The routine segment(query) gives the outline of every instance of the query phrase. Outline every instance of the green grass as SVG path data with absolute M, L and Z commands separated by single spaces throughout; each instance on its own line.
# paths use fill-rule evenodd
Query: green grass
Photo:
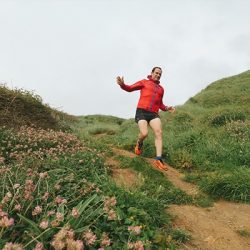
M 249 169 L 250 155 L 250 109 L 249 111 L 250 99 L 249 95 L 250 89 L 250 70 L 241 74 L 214 82 L 195 96 L 191 98 L 184 105 L 176 107 L 176 112 L 172 114 L 160 112 L 163 128 L 163 156 L 168 163 L 186 173 L 199 173 L 201 179 L 206 179 L 207 175 L 220 174 L 222 170 L 225 176 L 230 175 L 239 169 Z M 138 128 L 133 119 L 129 119 L 122 122 L 115 128 L 115 132 L 111 135 L 101 139 L 102 143 L 112 144 L 127 150 L 133 150 L 138 134 Z M 235 180 L 231 184 L 227 182 L 227 188 L 231 190 L 231 195 L 227 192 L 220 192 L 215 187 L 213 193 L 209 187 L 205 188 L 206 183 L 211 183 L 203 181 L 203 190 L 214 195 L 217 193 L 218 197 L 236 201 L 249 202 L 247 188 L 235 184 Z M 144 144 L 143 156 L 148 157 L 155 157 L 154 137 L 151 130 Z M 218 178 L 218 185 L 225 185 L 223 178 Z M 248 173 L 246 170 L 243 174 L 246 178 L 241 181 L 248 181 Z M 110 119 L 110 130 L 115 124 Z M 193 182 L 198 184 L 198 180 Z M 96 126 L 100 123 L 96 122 Z
M 176 229 L 176 231 L 175 229 L 172 233 L 172 236 L 173 240 L 177 241 L 179 243 L 185 243 L 190 240 L 191 240 L 191 235 L 190 235 L 186 232 L 183 230 Z
M 230 172 L 219 172 L 214 175 L 208 176 L 202 179 L 199 184 L 202 190 L 213 196 L 220 198 L 224 198 L 228 200 L 246 202 L 250 203 L 250 169 L 240 169 Z
M 250 231 L 248 230 L 243 229 L 241 230 L 237 230 L 237 233 L 240 233 L 238 234 L 244 237 L 250 238 Z
M 170 184 L 155 170 L 155 178 L 162 180 L 164 189 L 158 187 L 153 183 L 148 183 L 149 188 L 154 188 L 158 193 L 156 197 L 151 190 L 147 190 L 146 185 L 139 190 L 127 191 L 116 186 L 114 182 L 110 180 L 109 171 L 105 166 L 103 152 L 100 148 L 91 149 L 87 145 L 95 145 L 91 142 L 81 145 L 77 139 L 66 133 L 38 130 L 27 128 L 27 133 L 19 133 L 12 131 L 8 134 L 8 130 L 3 129 L 0 134 L 7 133 L 9 136 L 0 142 L 0 148 L 4 140 L 9 145 L 19 145 L 15 157 L 19 160 L 19 164 L 12 156 L 0 164 L 1 179 L 0 188 L 1 211 L 6 212 L 6 219 L 10 220 L 14 219 L 15 224 L 4 227 L 0 231 L 0 249 L 8 242 L 21 244 L 26 249 L 33 249 L 37 243 L 42 243 L 47 250 L 58 244 L 57 236 L 64 230 L 70 230 L 75 233 L 73 240 L 82 241 L 86 249 L 96 249 L 102 246 L 102 236 L 107 234 L 111 245 L 108 249 L 127 249 L 127 245 L 139 242 L 147 249 L 171 246 L 173 250 L 176 243 L 172 240 L 168 242 L 164 241 L 160 242 L 155 241 L 156 235 L 161 235 L 165 238 L 171 235 L 171 224 L 169 216 L 164 212 L 165 206 L 172 201 L 163 198 L 168 196 L 163 192 L 168 190 Z M 29 153 L 29 148 L 23 144 L 25 138 L 29 138 L 29 146 L 36 145 L 39 137 L 39 150 L 33 149 L 33 155 Z M 96 239 L 91 245 L 84 236 L 89 230 Z M 169 197 L 174 200 L 185 196 L 185 194 L 174 191 Z M 48 153 L 40 160 L 34 157 L 39 152 L 43 155 L 43 151 Z M 140 227 L 140 234 L 133 233 L 133 228 Z M 144 163 L 140 161 L 134 161 L 133 166 Z M 60 240 L 60 244 L 68 245 L 66 240 Z M 47 138 L 51 139 L 55 143 L 47 144 Z M 33 214 L 37 207 L 41 210 L 38 214 Z M 77 217 L 72 216 L 74 208 L 77 212 Z M 63 153 L 59 150 L 65 146 Z M 11 152 L 10 147 L 5 153 Z M 132 227 L 132 231 L 127 229 Z
M 38 243 L 43 245 L 46 249 L 51 249 L 59 243 L 67 247 L 66 235 L 64 239 L 58 240 L 59 235 L 64 231 L 75 234 L 71 240 L 75 244 L 81 242 L 85 245 L 85 249 L 97 249 L 104 246 L 103 239 L 104 235 L 108 240 L 105 244 L 111 245 L 106 249 L 127 249 L 128 244 L 142 244 L 145 249 L 152 249 L 167 248 L 176 249 L 176 243 L 170 236 L 172 232 L 170 218 L 165 211 L 166 204 L 178 202 L 188 202 L 189 197 L 175 188 L 167 182 L 163 175 L 156 170 L 152 171 L 145 161 L 138 159 L 131 162 L 131 159 L 126 159 L 127 164 L 132 166 L 139 171 L 145 169 L 142 174 L 146 176 L 147 184 L 143 185 L 138 189 L 129 191 L 119 187 L 110 179 L 109 170 L 105 165 L 105 157 L 112 154 L 100 141 L 80 141 L 73 134 L 25 127 L 18 131 L 1 128 L 0 133 L 1 138 L 0 145 L 2 156 L 0 166 L 1 179 L 0 188 L 1 212 L 5 212 L 5 217 L 9 224 L 0 229 L 0 249 L 9 242 L 13 244 L 21 244 L 24 249 L 33 249 Z M 153 184 L 149 177 L 152 173 L 156 181 L 161 181 L 160 185 Z M 86 236 L 88 232 L 95 240 L 90 244 Z M 165 239 L 170 237 L 170 240 L 157 241 L 157 237 Z M 135 228 L 140 228 L 140 233 L 134 233 Z M 39 208 L 40 212 L 34 212 Z M 15 220 L 13 226 L 11 220 Z M 77 214 L 73 215 L 74 209 Z
M 135 158 L 121 157 L 121 156 L 116 158 L 121 162 L 121 166 L 124 168 L 130 168 L 141 173 L 143 177 L 143 183 L 137 188 L 133 191 L 143 194 L 143 196 L 149 197 L 156 200 L 160 204 L 164 207 L 170 204 L 186 204 L 192 202 L 192 197 L 188 196 L 186 193 L 175 187 L 173 185 L 170 181 L 168 181 L 164 174 L 155 169 L 154 170 L 150 164 L 144 159 L 139 157 Z
M 110 149 L 111 145 L 132 151 L 138 135 L 138 127 L 132 118 L 127 120 L 111 116 L 98 115 L 75 117 L 53 109 L 42 103 L 42 99 L 34 93 L 22 90 L 11 90 L 4 86 L 0 86 L 0 170 L 1 176 L 0 191 L 1 209 L 9 224 L 0 229 L 0 249 L 8 242 L 19 243 L 26 249 L 32 249 L 39 242 L 44 244 L 45 249 L 51 249 L 58 235 L 64 230 L 74 231 L 73 244 L 78 240 L 84 244 L 86 249 L 96 249 L 103 246 L 103 239 L 108 237 L 111 242 L 107 249 L 127 249 L 129 244 L 143 244 L 145 249 L 176 249 L 179 244 L 184 243 L 191 238 L 185 232 L 172 229 L 169 215 L 164 210 L 170 204 L 193 204 L 204 207 L 211 206 L 213 199 L 220 198 L 240 202 L 250 202 L 250 165 L 250 106 L 250 70 L 239 75 L 220 80 L 210 85 L 177 109 L 174 114 L 160 112 L 163 126 L 164 157 L 167 162 L 185 173 L 187 181 L 198 185 L 205 194 L 193 198 L 173 186 L 162 173 L 154 169 L 141 157 L 132 159 L 125 157 L 117 157 L 123 167 L 139 172 L 144 182 L 130 190 L 116 186 L 110 177 L 110 169 L 105 166 L 105 158 L 114 156 Z M 144 144 L 143 157 L 155 157 L 154 137 L 151 130 Z M 87 233 L 96 239 L 92 245 L 86 237 Z M 42 208 L 42 212 L 33 214 L 37 206 Z M 78 210 L 77 218 L 73 216 L 73 209 Z M 60 243 L 67 247 L 66 239 Z M 48 215 L 48 211 L 54 211 L 54 214 Z M 139 227 L 139 234 L 133 231 Z M 62 133 L 60 129 L 70 133 Z M 243 230 L 240 234 L 245 235 Z
M 9 128 L 19 128 L 25 125 L 39 127 L 37 128 L 60 130 L 69 130 L 69 123 L 76 121 L 76 117 L 54 109 L 43 103 L 42 98 L 38 95 L 33 92 L 22 89 L 11 89 L 4 85 L 0 85 L 0 126 L 5 126 Z

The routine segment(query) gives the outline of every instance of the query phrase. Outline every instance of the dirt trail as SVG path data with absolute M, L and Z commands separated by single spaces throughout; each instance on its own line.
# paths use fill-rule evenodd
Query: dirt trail
M 250 238 L 245 236 L 241 236 L 239 232 L 250 232 L 250 205 L 248 204 L 235 203 L 223 201 L 219 201 L 214 203 L 213 207 L 205 208 L 198 207 L 191 205 L 172 205 L 167 209 L 174 217 L 173 223 L 175 228 L 183 229 L 192 235 L 192 240 L 189 241 L 187 245 L 182 246 L 183 249 L 201 250 L 250 250 Z M 169 180 L 176 186 L 188 194 L 194 196 L 199 193 L 198 187 L 182 180 L 183 174 L 170 166 L 168 166 L 168 171 L 163 172 Z M 131 170 L 119 169 L 119 163 L 114 161 L 113 160 L 114 172 L 114 177 L 118 180 L 119 173 L 122 177 L 122 186 L 126 183 L 131 186 L 132 185 L 131 180 L 136 182 L 136 178 L 131 178 L 135 172 Z M 137 157 L 132 153 L 124 150 L 113 148 L 114 153 L 117 155 L 121 155 L 133 158 L 133 157 Z M 152 166 L 152 159 L 147 159 Z
M 163 172 L 172 183 L 177 187 L 185 192 L 190 195 L 195 195 L 199 193 L 199 191 L 196 185 L 191 184 L 184 181 L 181 179 L 185 176 L 183 174 L 179 172 L 175 169 L 168 165 L 167 164 L 168 170 Z M 137 157 L 136 155 L 131 152 L 126 151 L 121 149 L 113 148 L 113 150 L 116 154 L 126 156 L 132 158 Z M 145 158 L 149 163 L 153 166 L 153 159 Z

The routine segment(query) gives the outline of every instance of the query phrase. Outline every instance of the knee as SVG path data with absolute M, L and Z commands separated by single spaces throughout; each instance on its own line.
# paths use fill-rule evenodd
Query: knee
M 148 136 L 148 132 L 146 131 L 141 131 L 141 135 L 144 139 L 145 138 Z
M 159 129 L 155 131 L 155 136 L 158 138 L 162 138 L 162 131 L 163 130 Z

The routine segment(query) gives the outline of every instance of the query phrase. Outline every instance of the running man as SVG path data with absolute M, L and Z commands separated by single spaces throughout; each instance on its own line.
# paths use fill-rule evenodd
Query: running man
M 139 134 L 137 142 L 135 148 L 135 154 L 140 155 L 142 152 L 142 148 L 144 139 L 148 136 L 148 124 L 152 129 L 155 136 L 156 157 L 153 165 L 162 170 L 167 170 L 167 168 L 164 164 L 162 158 L 162 127 L 160 117 L 158 113 L 159 109 L 165 111 L 174 112 L 175 108 L 171 106 L 164 105 L 162 99 L 163 99 L 164 91 L 163 87 L 160 84 L 160 80 L 162 73 L 162 69 L 159 67 L 153 67 L 151 74 L 147 78 L 130 85 L 125 84 L 123 77 L 118 76 L 116 79 L 118 85 L 124 90 L 128 92 L 131 92 L 136 90 L 140 90 L 140 98 L 138 102 L 135 118 L 139 128 Z

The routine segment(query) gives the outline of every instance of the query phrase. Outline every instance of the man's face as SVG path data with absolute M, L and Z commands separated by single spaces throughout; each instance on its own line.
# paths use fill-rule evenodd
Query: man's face
M 154 73 L 153 71 L 151 75 L 153 80 L 158 81 L 160 80 L 162 72 L 161 69 L 157 68 L 154 70 Z

